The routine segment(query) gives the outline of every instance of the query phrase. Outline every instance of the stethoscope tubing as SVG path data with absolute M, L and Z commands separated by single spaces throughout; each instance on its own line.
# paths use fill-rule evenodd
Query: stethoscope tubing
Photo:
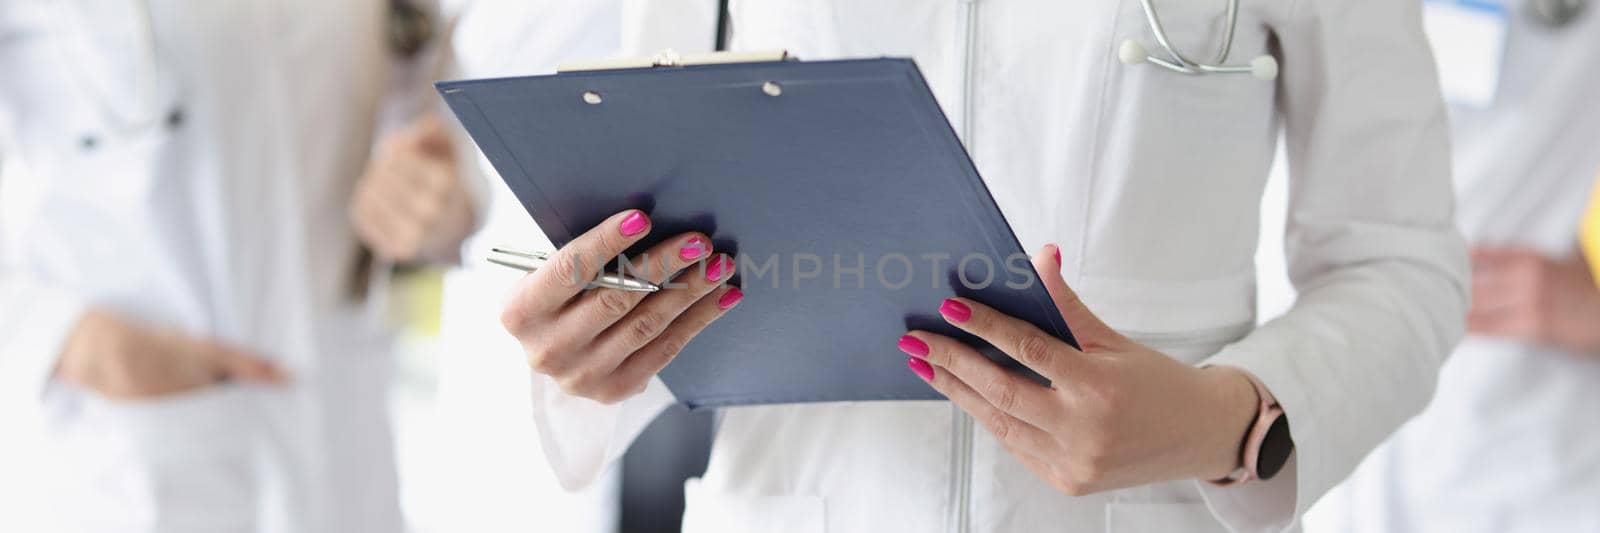
M 1157 43 L 1168 57 L 1162 57 L 1146 52 L 1135 40 L 1126 41 L 1120 54 L 1124 62 L 1130 64 L 1149 63 L 1177 73 L 1192 75 L 1215 74 L 1251 74 L 1262 80 L 1275 79 L 1278 71 L 1276 60 L 1269 55 L 1263 55 L 1247 65 L 1227 65 L 1235 42 L 1240 10 L 1240 0 L 1228 0 L 1225 15 L 1226 22 L 1221 44 L 1213 61 L 1208 64 L 1191 59 L 1180 52 L 1170 38 L 1153 0 L 1139 0 L 1145 15 L 1146 21 Z
M 1152 0 L 1140 0 L 1148 23 L 1157 42 L 1171 57 L 1170 62 L 1152 55 L 1151 60 L 1161 60 L 1158 64 L 1182 71 L 1195 71 L 1196 75 L 1202 71 L 1219 71 L 1231 68 L 1224 66 L 1231 54 L 1237 27 L 1239 8 L 1239 0 L 1229 0 L 1226 9 L 1226 22 L 1223 40 L 1215 61 L 1208 65 L 1191 61 L 1178 51 L 1171 41 Z M 1248 67 L 1242 71 L 1248 72 Z
M 141 100 L 132 104 L 133 110 L 124 109 L 114 104 L 119 98 L 100 82 L 88 68 L 92 63 L 82 57 L 95 52 L 88 48 L 89 30 L 79 23 L 78 14 L 69 10 L 82 7 L 64 0 L 54 3 L 57 22 L 64 31 L 60 45 L 69 75 L 95 106 L 99 115 L 103 117 L 109 133 L 118 136 L 132 136 L 162 124 L 168 111 L 161 93 L 162 78 L 168 74 L 162 62 L 154 27 L 153 15 L 148 0 L 139 1 L 131 22 L 137 26 L 137 33 L 141 38 L 140 48 L 144 55 L 143 59 L 152 71 L 138 74 L 150 77 L 138 83 L 139 87 L 123 88 L 139 96 Z

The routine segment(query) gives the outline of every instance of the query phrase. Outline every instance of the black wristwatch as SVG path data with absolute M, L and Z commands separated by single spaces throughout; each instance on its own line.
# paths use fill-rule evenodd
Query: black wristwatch
M 1271 479 L 1281 471 L 1292 454 L 1294 447 L 1288 420 L 1276 399 L 1259 379 L 1248 372 L 1243 372 L 1257 393 L 1259 404 L 1255 420 L 1244 440 L 1241 450 L 1241 467 L 1229 476 L 1213 483 L 1224 485 Z

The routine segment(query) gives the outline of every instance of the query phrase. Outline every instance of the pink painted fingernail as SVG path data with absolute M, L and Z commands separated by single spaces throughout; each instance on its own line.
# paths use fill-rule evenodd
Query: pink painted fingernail
M 940 307 L 939 311 L 941 315 L 953 322 L 958 323 L 966 323 L 971 317 L 972 311 L 968 306 L 961 302 L 954 299 L 946 299 Z
M 712 260 L 706 267 L 706 277 L 707 281 L 718 281 L 732 268 L 732 263 L 728 256 L 722 255 Z
M 720 297 L 718 301 L 719 307 L 723 310 L 727 310 L 738 304 L 742 299 L 744 295 L 741 289 L 733 286 L 730 290 Z
M 898 342 L 898 348 L 909 355 L 918 358 L 925 358 L 930 352 L 929 346 L 924 342 L 916 337 L 909 335 L 903 335 Z
M 1054 253 L 1054 257 L 1058 265 L 1060 265 L 1062 261 L 1061 260 L 1060 250 L 1059 246 L 1052 245 Z
M 934 378 L 934 371 L 930 364 L 923 360 L 915 357 L 907 359 L 907 363 L 908 368 L 925 381 L 931 382 Z
M 698 237 L 694 237 L 685 242 L 680 249 L 679 255 L 682 260 L 689 261 L 698 259 L 705 254 L 706 249 L 704 240 Z
M 645 231 L 649 225 L 649 220 L 641 211 L 634 211 L 625 217 L 620 224 L 620 230 L 623 235 L 627 237 L 633 237 Z

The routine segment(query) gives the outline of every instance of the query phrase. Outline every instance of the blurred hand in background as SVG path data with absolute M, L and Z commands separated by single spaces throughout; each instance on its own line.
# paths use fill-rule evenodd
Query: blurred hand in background
M 349 215 L 359 238 L 380 258 L 397 263 L 451 263 L 459 261 L 459 245 L 474 229 L 474 215 L 472 201 L 459 172 L 455 153 L 447 127 L 436 115 L 429 113 L 384 138 L 356 187 Z
M 223 382 L 234 380 L 267 384 L 283 384 L 286 380 L 286 374 L 267 359 L 205 339 L 192 337 L 172 330 L 152 329 L 125 321 L 100 311 L 91 311 L 82 318 L 71 334 L 57 362 L 57 376 L 112 399 L 127 400 L 151 399 L 197 390 Z
M 1553 345 L 1584 353 L 1600 353 L 1600 290 L 1581 254 L 1565 259 L 1554 259 L 1525 248 L 1479 247 L 1473 251 L 1473 300 L 1468 319 L 1469 334 L 1508 338 L 1535 343 Z

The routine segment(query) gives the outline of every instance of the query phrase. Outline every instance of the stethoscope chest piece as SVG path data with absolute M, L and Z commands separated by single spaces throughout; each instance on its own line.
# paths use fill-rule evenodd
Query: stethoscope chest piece
M 1554 28 L 1564 27 L 1574 21 L 1584 12 L 1588 2 L 1587 0 L 1529 0 L 1528 8 L 1534 18 L 1546 26 Z

